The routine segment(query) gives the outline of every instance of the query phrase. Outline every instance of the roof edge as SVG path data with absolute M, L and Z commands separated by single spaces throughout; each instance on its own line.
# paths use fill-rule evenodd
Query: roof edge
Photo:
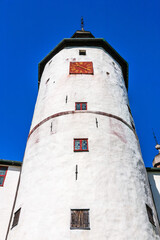
M 103 38 L 64 38 L 46 57 L 39 63 L 38 68 L 38 85 L 40 84 L 40 80 L 44 69 L 47 62 L 54 56 L 64 48 L 66 47 L 73 46 L 83 46 L 87 47 L 92 46 L 100 47 L 102 48 L 107 52 L 121 65 L 125 83 L 127 89 L 128 91 L 128 64 L 110 44 Z
M 160 172 L 160 168 L 150 167 L 146 167 L 147 172 Z
M 17 166 L 21 166 L 22 164 L 22 162 L 18 161 L 7 160 L 1 159 L 0 160 L 0 164 L 7 165 Z

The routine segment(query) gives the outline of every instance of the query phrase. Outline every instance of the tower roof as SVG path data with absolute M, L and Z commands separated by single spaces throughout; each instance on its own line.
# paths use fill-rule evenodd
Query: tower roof
M 50 59 L 63 49 L 67 47 L 77 47 L 81 46 L 86 47 L 100 47 L 102 48 L 108 53 L 119 63 L 122 68 L 122 70 L 126 87 L 128 91 L 128 63 L 118 54 L 114 48 L 112 48 L 110 44 L 102 38 L 95 38 L 90 31 L 79 30 L 75 32 L 71 38 L 66 38 L 61 41 L 39 64 L 38 82 L 38 86 L 40 84 L 41 76 L 43 72 L 45 66 L 48 61 L 50 61 Z
M 70 38 L 95 38 L 90 31 L 78 30 L 73 34 L 74 35 Z

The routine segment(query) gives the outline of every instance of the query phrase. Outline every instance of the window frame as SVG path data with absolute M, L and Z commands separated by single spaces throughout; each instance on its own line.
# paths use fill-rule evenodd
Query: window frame
M 75 138 L 74 141 L 74 152 L 88 152 L 89 151 L 88 146 L 88 138 Z M 76 150 L 78 149 L 75 149 L 75 141 L 76 141 L 79 140 L 80 142 L 80 149 Z M 87 149 L 82 149 L 82 141 L 85 140 L 87 141 Z
M 14 214 L 12 225 L 11 229 L 18 225 L 21 211 L 21 208 L 19 208 Z M 17 215 L 17 216 L 16 217 L 16 215 Z
M 71 209 L 70 224 L 70 229 L 73 230 L 90 230 L 90 220 L 89 213 L 90 209 Z M 79 222 L 76 224 L 80 226 L 77 227 L 72 225 L 77 225 L 73 223 L 72 215 L 74 211 L 81 212 L 83 212 L 83 215 L 81 216 L 82 218 L 77 219 L 80 220 L 81 224 L 85 225 L 86 224 L 88 225 L 86 226 L 81 226 Z M 85 222 L 84 218 L 84 214 L 87 214 L 87 221 Z
M 5 173 L 4 175 L 0 175 L 0 177 L 3 177 L 4 178 L 2 184 L 0 184 L 0 187 L 3 187 L 4 185 L 5 179 L 7 174 L 8 168 L 8 166 L 0 166 L 0 171 L 2 167 L 3 168 L 6 168 Z
M 77 111 L 86 111 L 87 109 L 87 102 L 75 102 L 75 110 Z M 84 110 L 82 108 L 82 104 L 86 104 L 86 109 Z M 80 110 L 76 109 L 77 104 L 80 104 Z

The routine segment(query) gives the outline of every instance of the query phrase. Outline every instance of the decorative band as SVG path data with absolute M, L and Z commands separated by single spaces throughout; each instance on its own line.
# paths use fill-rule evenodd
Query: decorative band
M 72 114 L 86 113 L 84 114 L 89 113 L 100 115 L 101 115 L 113 118 L 118 120 L 122 122 L 127 126 L 135 133 L 134 129 L 124 120 L 121 118 L 112 114 L 107 113 L 98 111 L 67 111 L 63 112 L 60 112 L 52 115 L 46 118 L 37 124 L 30 132 L 28 136 L 28 140 L 29 138 L 34 131 L 40 126 L 49 120 L 60 116 L 71 114 Z

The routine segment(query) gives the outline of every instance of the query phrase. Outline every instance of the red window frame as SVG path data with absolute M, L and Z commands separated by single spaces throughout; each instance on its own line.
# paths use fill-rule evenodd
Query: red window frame
M 77 152 L 84 152 L 88 151 L 88 138 L 79 138 L 77 139 L 78 138 L 74 139 L 74 151 Z M 85 140 L 86 140 L 87 144 L 87 149 L 82 149 L 82 141 Z M 80 149 L 75 149 L 75 143 L 76 141 L 80 141 Z
M 75 110 L 79 111 L 76 109 L 78 103 L 79 105 L 80 103 L 80 110 L 83 110 L 84 111 L 87 110 L 87 102 L 75 102 Z M 86 104 L 86 109 L 84 110 L 82 108 L 82 104 Z
M 3 177 L 4 178 L 2 184 L 0 184 L 0 187 L 3 187 L 4 185 L 5 180 L 8 169 L 8 167 L 6 166 L 0 166 L 0 171 L 2 168 L 6 168 L 5 173 L 6 174 L 0 175 L 0 177 Z

